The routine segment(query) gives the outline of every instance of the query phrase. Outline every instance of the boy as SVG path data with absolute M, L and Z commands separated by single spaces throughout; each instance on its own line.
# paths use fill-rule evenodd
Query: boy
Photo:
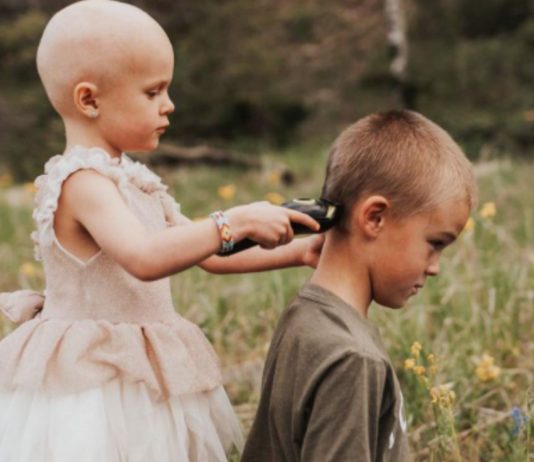
M 470 164 L 460 149 L 447 133 L 420 114 L 406 111 L 394 111 L 365 117 L 344 131 L 335 142 L 329 156 L 322 196 L 343 206 L 342 221 L 328 232 L 319 264 L 311 279 L 281 317 L 273 338 L 264 369 L 262 392 L 257 415 L 242 457 L 245 462 L 270 461 L 276 462 L 407 461 L 409 457 L 402 395 L 393 367 L 381 342 L 378 330 L 367 319 L 368 307 L 373 300 L 386 307 L 399 308 L 424 285 L 426 277 L 438 275 L 440 252 L 455 240 L 463 228 L 475 201 L 476 187 Z

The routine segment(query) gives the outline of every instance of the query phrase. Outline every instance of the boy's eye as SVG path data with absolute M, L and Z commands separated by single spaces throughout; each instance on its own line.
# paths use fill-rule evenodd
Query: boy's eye
M 445 248 L 447 244 L 443 241 L 439 240 L 432 240 L 428 242 L 433 248 L 435 250 L 439 251 L 444 249 Z
M 147 94 L 149 98 L 153 98 L 159 94 L 159 91 L 157 90 L 150 90 L 145 93 Z

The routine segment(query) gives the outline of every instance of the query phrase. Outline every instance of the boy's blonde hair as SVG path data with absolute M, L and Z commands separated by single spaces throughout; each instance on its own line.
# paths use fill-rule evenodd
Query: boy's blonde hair
M 421 114 L 411 111 L 401 110 L 373 114 L 359 120 L 341 133 L 332 146 L 328 158 L 322 197 L 339 204 L 347 211 L 364 195 L 383 194 L 392 204 L 391 214 L 396 217 L 408 216 L 432 208 L 445 201 L 453 199 L 465 200 L 471 210 L 476 202 L 476 184 L 470 163 L 460 148 L 444 130 Z M 346 223 L 342 220 L 341 227 L 346 229 Z

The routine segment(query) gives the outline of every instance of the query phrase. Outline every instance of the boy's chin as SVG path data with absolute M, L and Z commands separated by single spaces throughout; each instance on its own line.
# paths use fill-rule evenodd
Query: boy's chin
M 407 303 L 407 299 L 397 299 L 390 297 L 376 297 L 375 295 L 374 301 L 384 307 L 392 309 L 399 309 L 403 308 L 406 304 Z

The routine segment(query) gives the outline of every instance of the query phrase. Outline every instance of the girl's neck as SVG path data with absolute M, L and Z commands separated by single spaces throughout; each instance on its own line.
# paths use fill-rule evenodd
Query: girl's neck
M 75 121 L 65 121 L 66 151 L 74 146 L 79 145 L 87 147 L 97 147 L 103 149 L 112 157 L 121 157 L 122 152 L 111 145 L 104 139 L 101 136 L 94 125 Z
M 364 261 L 364 253 L 354 248 L 354 240 L 344 236 L 340 237 L 333 229 L 327 235 L 319 263 L 311 279 L 312 283 L 319 285 L 337 295 L 365 317 L 367 317 L 368 309 L 372 299 L 369 273 Z

